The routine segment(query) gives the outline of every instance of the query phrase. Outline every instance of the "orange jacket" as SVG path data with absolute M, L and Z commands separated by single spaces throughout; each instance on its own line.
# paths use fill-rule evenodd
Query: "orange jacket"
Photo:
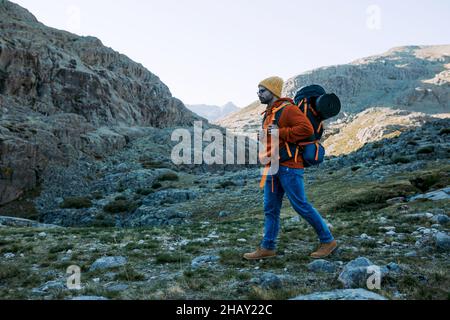
M 292 99 L 287 98 L 283 98 L 276 101 L 272 107 L 267 109 L 263 114 L 266 118 L 263 126 L 264 130 L 267 130 L 268 126 L 272 124 L 275 116 L 272 111 L 276 109 L 285 103 L 290 103 L 283 110 L 278 125 L 279 131 L 280 149 L 285 146 L 286 142 L 295 143 L 310 138 L 314 133 L 314 129 L 310 122 L 307 118 L 305 114 L 301 112 L 300 108 L 296 106 Z M 293 159 L 286 161 L 281 165 L 291 168 L 304 169 L 303 159 L 300 154 L 297 158 L 297 162 Z M 268 138 L 267 152 L 270 152 L 270 135 Z

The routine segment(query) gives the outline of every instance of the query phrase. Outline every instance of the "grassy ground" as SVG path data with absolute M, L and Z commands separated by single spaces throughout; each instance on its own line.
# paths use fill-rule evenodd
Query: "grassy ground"
M 254 249 L 261 239 L 263 224 L 262 196 L 255 181 L 244 187 L 230 187 L 184 205 L 195 213 L 191 224 L 161 228 L 124 229 L 108 228 L 60 229 L 28 229 L 0 228 L 0 299 L 63 299 L 81 295 L 99 295 L 114 299 L 287 299 L 298 295 L 341 288 L 336 274 L 314 273 L 308 271 L 309 255 L 316 247 L 317 239 L 311 228 L 304 221 L 296 222 L 291 220 L 296 214 L 286 200 L 282 210 L 282 222 L 277 259 L 260 262 L 247 262 L 241 258 L 244 253 Z M 421 175 L 439 172 L 442 179 L 446 179 L 450 165 L 436 162 L 420 172 L 400 172 L 383 182 L 362 179 L 365 173 L 364 168 L 353 172 L 350 167 L 331 174 L 321 173 L 308 188 L 309 198 L 333 226 L 332 230 L 341 245 L 339 251 L 328 260 L 346 262 L 363 255 L 381 266 L 393 262 L 399 263 L 403 270 L 400 276 L 385 278 L 380 293 L 391 299 L 449 299 L 448 254 L 435 251 L 418 251 L 417 257 L 409 257 L 404 254 L 415 249 L 416 238 L 412 234 L 419 227 L 431 227 L 432 223 L 426 220 L 404 223 L 401 210 L 405 210 L 409 213 L 425 212 L 432 209 L 441 208 L 448 212 L 450 201 L 421 202 L 387 205 L 386 199 L 419 193 L 409 180 Z M 40 287 L 48 281 L 58 281 L 64 286 L 67 277 L 66 270 L 69 265 L 81 266 L 82 291 L 71 291 L 62 286 L 39 293 L 33 293 L 32 289 Z M 88 271 L 93 262 L 102 256 L 125 256 L 128 260 L 126 266 L 105 271 Z M 271 272 L 284 277 L 282 289 L 263 289 L 252 280 L 265 272 Z M 218 255 L 221 259 L 210 266 L 195 270 L 191 268 L 191 260 L 202 255 Z M 404 234 L 402 241 L 385 235 L 384 226 L 396 226 L 396 232 Z M 112 284 L 128 284 L 127 290 L 116 291 L 108 289 Z M 179 187 L 194 183 L 192 179 L 186 182 L 182 179 L 174 183 Z M 230 216 L 221 218 L 216 214 L 223 209 L 231 212 Z M 360 237 L 364 232 L 374 239 L 362 241 Z M 15 257 L 7 259 L 5 253 L 13 253 Z M 402 246 L 391 245 L 399 241 Z M 389 222 L 382 222 L 381 216 Z

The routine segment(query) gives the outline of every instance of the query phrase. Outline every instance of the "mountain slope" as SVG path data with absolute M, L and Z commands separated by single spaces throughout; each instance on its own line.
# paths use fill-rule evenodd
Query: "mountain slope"
M 345 112 L 357 113 L 371 107 L 386 106 L 427 113 L 443 113 L 450 112 L 450 45 L 442 45 L 440 46 L 411 46 L 394 48 L 383 54 L 361 59 L 346 65 L 333 66 L 321 68 L 307 72 L 287 80 L 284 90 L 287 96 L 294 96 L 297 90 L 302 86 L 313 83 L 321 84 L 328 91 L 332 91 L 339 95 L 342 100 Z
M 71 33 L 47 27 L 41 23 L 27 10 L 9 1 L 0 0 L 0 205 L 16 199 L 39 184 L 42 172 L 52 160 L 67 164 L 84 156 L 102 158 L 107 154 L 124 147 L 130 140 L 149 133 L 144 127 L 154 127 L 159 128 L 190 125 L 199 118 L 187 109 L 180 100 L 172 97 L 168 87 L 156 76 L 137 63 L 109 48 L 103 46 L 100 40 L 92 37 L 80 37 Z

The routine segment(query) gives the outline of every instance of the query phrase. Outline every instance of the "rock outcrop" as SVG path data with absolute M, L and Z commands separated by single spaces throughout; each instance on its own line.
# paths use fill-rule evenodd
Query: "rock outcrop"
M 325 67 L 307 72 L 287 80 L 284 90 L 285 95 L 294 96 L 298 89 L 305 85 L 314 83 L 321 84 L 328 91 L 335 92 L 342 100 L 344 111 L 348 113 L 357 113 L 371 107 L 388 106 L 413 111 L 428 113 L 448 113 L 450 109 L 450 45 L 442 45 L 440 46 L 411 46 L 394 48 L 383 54 L 361 59 L 345 65 Z
M 66 163 L 84 156 L 100 158 L 125 146 L 130 140 L 148 133 L 144 127 L 160 128 L 189 125 L 199 118 L 187 109 L 182 102 L 172 96 L 168 87 L 156 76 L 137 63 L 110 48 L 103 46 L 100 40 L 93 37 L 81 37 L 67 32 L 46 27 L 25 9 L 9 1 L 0 0 L 0 206 L 20 197 L 26 190 L 33 189 L 39 182 L 42 172 L 51 161 Z

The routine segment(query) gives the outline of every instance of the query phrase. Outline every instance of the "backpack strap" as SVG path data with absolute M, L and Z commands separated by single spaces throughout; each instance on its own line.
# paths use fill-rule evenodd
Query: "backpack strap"
M 274 119 L 273 124 L 276 124 L 278 126 L 280 120 L 283 112 L 284 108 L 292 104 L 288 102 L 285 102 L 279 107 L 274 110 L 275 115 Z

